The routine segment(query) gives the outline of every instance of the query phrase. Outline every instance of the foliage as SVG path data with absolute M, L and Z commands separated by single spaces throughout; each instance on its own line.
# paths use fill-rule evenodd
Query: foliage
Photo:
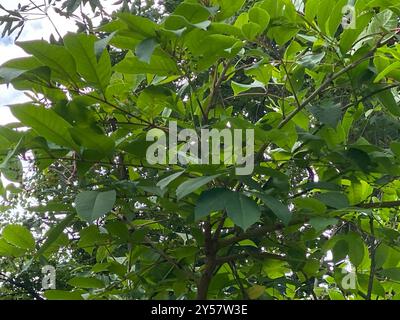
M 397 33 L 400 6 L 396 0 L 355 0 L 356 29 L 344 29 L 341 25 L 345 0 L 310 0 L 306 1 L 272 0 L 253 1 L 235 0 L 181 1 L 172 13 L 161 19 L 125 11 L 117 13 L 93 32 L 69 33 L 56 44 L 40 40 L 18 43 L 30 56 L 9 61 L 0 68 L 0 80 L 30 94 L 31 102 L 10 107 L 19 122 L 0 127 L 1 173 L 16 184 L 2 189 L 4 205 L 34 213 L 37 219 L 24 219 L 24 227 L 15 222 L 4 228 L 0 240 L 0 268 L 9 273 L 0 275 L 13 287 L 18 287 L 10 273 L 14 272 L 21 276 L 37 274 L 40 265 L 53 264 L 59 272 L 57 289 L 42 292 L 38 283 L 25 287 L 26 297 L 56 299 L 238 299 L 398 299 L 400 295 L 400 253 L 398 211 L 399 205 L 400 147 L 398 121 L 400 113 L 398 88 L 400 59 Z M 181 129 L 223 128 L 255 130 L 256 166 L 252 176 L 237 176 L 233 165 L 150 165 L 146 160 L 146 133 L 152 129 L 167 130 L 170 121 L 177 121 Z M 356 276 L 355 287 L 348 289 L 343 281 L 350 269 Z

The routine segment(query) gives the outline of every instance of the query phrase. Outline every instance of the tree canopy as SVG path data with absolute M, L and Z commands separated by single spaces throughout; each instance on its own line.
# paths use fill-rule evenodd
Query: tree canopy
M 119 1 L 120 9 L 108 14 L 99 1 L 68 1 L 60 7 L 57 1 L 48 1 L 61 14 L 78 19 L 79 32 L 53 36 L 48 40 L 16 42 L 29 56 L 8 61 L 0 67 L 0 81 L 28 94 L 30 102 L 9 106 L 18 122 L 0 126 L 0 172 L 11 184 L 1 187 L 0 295 L 5 298 L 34 299 L 331 299 L 398 299 L 400 295 L 400 235 L 399 231 L 400 183 L 399 89 L 400 73 L 399 19 L 400 5 L 397 0 L 355 0 L 351 6 L 347 0 L 196 0 L 152 2 L 143 10 L 139 2 Z M 249 175 L 238 175 L 236 164 L 150 164 L 145 155 L 151 144 L 146 137 L 150 132 L 167 134 L 172 121 L 181 129 L 192 129 L 200 135 L 202 129 L 252 130 L 254 134 L 254 172 Z M 4 35 L 17 33 L 26 21 L 17 16 L 34 8 L 28 6 L 2 16 Z M 56 289 L 44 290 L 41 286 L 41 267 L 53 265 L 57 273 Z M 97 27 L 79 8 L 86 3 L 102 21 Z

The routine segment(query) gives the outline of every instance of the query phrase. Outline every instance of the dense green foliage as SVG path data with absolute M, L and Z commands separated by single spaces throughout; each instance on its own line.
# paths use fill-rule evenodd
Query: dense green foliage
M 3 228 L 0 239 L 0 269 L 6 298 L 16 291 L 19 298 L 81 299 L 396 299 L 400 297 L 400 237 L 398 220 L 400 161 L 399 115 L 400 48 L 398 40 L 400 5 L 397 0 L 355 0 L 355 29 L 346 29 L 342 27 L 343 9 L 348 0 L 261 0 L 188 0 L 169 2 L 168 15 L 158 17 L 153 6 L 145 12 L 124 10 L 106 18 L 99 28 L 84 28 L 51 43 L 41 40 L 17 43 L 31 56 L 8 61 L 0 69 L 0 82 L 12 84 L 16 89 L 29 92 L 31 102 L 10 107 L 19 122 L 0 127 L 1 174 L 15 183 L 3 189 Z M 254 129 L 255 135 L 255 170 L 251 176 L 237 176 L 233 165 L 150 165 L 146 160 L 146 133 L 152 129 L 167 131 L 170 121 L 177 121 L 180 128 Z M 57 290 L 41 291 L 40 270 L 42 265 L 53 265 L 57 271 Z M 343 278 L 356 276 L 354 288 L 346 287 Z

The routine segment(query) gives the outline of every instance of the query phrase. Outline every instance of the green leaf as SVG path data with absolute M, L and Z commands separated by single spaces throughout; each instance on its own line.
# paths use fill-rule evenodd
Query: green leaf
M 44 292 L 44 296 L 49 300 L 83 300 L 82 295 L 83 292 L 70 291 L 58 290 L 48 290 Z
M 248 229 L 252 225 L 260 220 L 261 212 L 256 202 L 248 197 L 240 193 L 235 192 L 231 192 L 229 197 L 226 203 L 226 207 L 228 215 L 233 221 L 233 222 L 244 230 Z
M 78 147 L 71 137 L 68 130 L 73 127 L 72 126 L 51 109 L 47 109 L 41 106 L 37 106 L 30 104 L 23 104 L 19 105 L 12 105 L 11 110 L 12 114 L 26 126 L 30 127 L 40 135 L 49 140 L 61 146 L 68 147 L 75 150 L 79 149 Z
M 0 238 L 0 257 L 18 257 L 22 256 L 26 254 L 26 250 L 15 246 L 10 244 L 4 239 Z
M 146 18 L 140 16 L 136 16 L 128 13 L 120 13 L 119 15 L 118 13 L 118 18 L 122 20 L 127 25 L 129 29 L 135 33 L 138 37 L 142 39 L 149 38 L 155 38 L 157 34 L 156 33 L 156 32 L 159 28 L 157 24 Z
M 396 281 L 400 281 L 400 268 L 390 268 L 388 269 L 383 269 L 380 273 L 385 277 L 389 278 L 391 280 Z
M 254 7 L 249 10 L 249 21 L 258 24 L 260 27 L 260 33 L 264 32 L 268 25 L 270 21 L 270 16 L 267 11 L 261 8 L 257 7 Z
M 341 209 L 349 207 L 349 201 L 347 197 L 343 193 L 337 192 L 326 192 L 328 193 L 323 193 L 316 195 L 316 198 L 328 206 L 337 209 Z
M 345 239 L 339 239 L 341 240 L 337 241 L 332 250 L 334 261 L 337 262 L 341 261 L 345 259 L 348 253 L 349 249 L 347 241 L 343 240 Z
M 242 27 L 242 31 L 245 37 L 249 40 L 253 40 L 260 34 L 262 29 L 261 28 L 257 23 L 250 22 L 245 24 Z
M 62 8 L 67 10 L 68 13 L 71 14 L 76 10 L 78 9 L 82 1 L 83 0 L 68 0 L 63 3 Z
M 93 191 L 85 191 L 78 194 L 75 200 L 76 208 L 79 217 L 88 222 L 92 222 L 106 214 L 112 210 L 116 201 L 116 191 L 114 190 L 105 192 Z
M 103 288 L 104 286 L 104 282 L 99 279 L 92 277 L 74 277 L 68 281 L 68 284 L 74 287 L 89 289 L 94 289 Z
M 400 108 L 394 97 L 392 92 L 390 90 L 386 90 L 382 92 L 381 92 L 375 95 L 379 98 L 378 99 L 382 104 L 392 115 L 396 116 L 400 116 Z
M 318 11 L 318 8 L 320 0 L 309 0 L 306 2 L 305 9 L 305 16 L 308 21 L 312 21 L 315 17 Z
M 231 82 L 231 86 L 233 90 L 235 96 L 239 95 L 240 93 L 245 92 L 252 89 L 257 88 L 261 88 L 265 90 L 265 85 L 261 82 L 257 80 L 250 84 L 241 84 L 234 81 Z
M 69 215 L 56 225 L 49 230 L 46 234 L 46 240 L 41 246 L 37 253 L 37 256 L 44 254 L 47 249 L 55 242 L 56 242 L 63 233 L 64 229 L 70 226 L 75 217 L 75 214 L 69 214 Z
M 332 101 L 327 101 L 319 104 L 308 107 L 308 110 L 316 117 L 318 121 L 324 124 L 331 126 L 332 128 L 336 128 L 341 118 L 342 114 L 340 104 L 337 104 Z
M 314 69 L 322 60 L 325 56 L 325 52 L 324 52 L 317 54 L 309 53 L 301 57 L 297 60 L 298 64 L 299 64 L 305 68 L 312 69 Z
M 3 230 L 2 235 L 5 240 L 9 243 L 19 248 L 29 250 L 33 250 L 35 247 L 35 241 L 30 231 L 26 228 L 22 226 L 18 225 L 7 225 Z
M 331 8 L 331 13 L 330 11 L 329 19 L 327 22 L 327 29 L 328 35 L 334 37 L 342 21 L 343 17 L 343 8 L 347 5 L 348 1 L 349 0 L 338 0 L 335 5 Z M 358 17 L 354 17 L 355 19 Z
M 42 64 L 39 60 L 34 57 L 24 57 L 10 60 L 3 64 L 0 68 L 0 78 L 4 79 L 5 83 L 9 83 L 23 74 L 30 70 L 36 69 L 42 66 Z
M 181 171 L 176 173 L 175 173 L 161 180 L 157 183 L 157 187 L 160 187 L 161 189 L 165 189 L 168 185 L 182 175 L 185 171 Z
M 176 75 L 180 74 L 175 61 L 171 59 L 168 55 L 162 52 L 155 52 L 152 56 L 149 63 L 144 62 L 139 60 L 139 58 L 128 54 L 123 60 L 114 67 L 115 71 L 126 74 L 151 74 L 161 76 L 165 76 Z
M 257 193 L 257 197 L 259 197 L 263 202 L 276 216 L 279 219 L 286 225 L 288 225 L 292 217 L 292 213 L 289 211 L 288 207 L 275 198 L 271 196 L 264 194 Z
M 357 267 L 361 264 L 364 258 L 364 242 L 360 236 L 360 235 L 357 234 L 353 232 L 346 235 L 346 239 L 348 244 L 349 252 L 349 257 L 352 264 Z
M 321 215 L 322 214 L 326 212 L 327 208 L 325 204 L 318 200 L 314 198 L 305 197 L 302 197 L 295 199 L 294 203 L 298 208 L 303 209 L 304 209 L 314 215 L 317 214 Z
M 20 140 L 14 148 L 9 152 L 0 165 L 0 171 L 8 170 L 6 169 L 9 168 L 9 164 L 12 159 L 13 158 L 17 155 L 20 148 L 22 144 L 24 139 L 22 137 Z
M 139 60 L 147 63 L 150 64 L 151 58 L 155 49 L 159 44 L 156 39 L 152 38 L 148 39 L 146 39 L 141 42 L 136 48 L 136 49 L 135 53 Z
M 374 83 L 378 83 L 379 82 L 384 78 L 391 72 L 395 70 L 399 70 L 400 68 L 400 63 L 398 60 L 387 67 L 377 75 L 374 81 Z
M 255 300 L 261 297 L 264 293 L 266 289 L 266 287 L 258 285 L 255 285 L 247 289 L 247 292 L 248 296 L 251 300 Z
M 186 181 L 178 187 L 176 191 L 176 195 L 178 199 L 179 200 L 192 193 L 208 183 L 212 181 L 220 175 L 215 175 L 211 176 L 207 176 L 196 178 L 190 179 Z
M 214 0 L 212 1 L 214 5 L 218 5 L 220 8 L 219 12 L 216 17 L 217 21 L 225 20 L 226 19 L 234 15 L 241 9 L 245 2 L 245 0 Z
M 259 208 L 255 201 L 240 193 L 221 188 L 215 188 L 202 193 L 197 202 L 195 209 L 195 219 L 198 220 L 206 216 L 215 211 L 226 210 L 228 217 L 230 217 L 235 224 L 245 230 L 260 219 L 261 213 Z
M 112 32 L 111 34 L 106 37 L 95 42 L 94 48 L 97 61 L 99 62 L 100 59 L 104 52 L 107 48 L 107 46 L 115 35 L 116 35 L 116 32 Z
M 75 127 L 68 129 L 72 137 L 79 145 L 84 147 L 89 150 L 96 151 L 98 154 L 100 160 L 105 156 L 110 156 L 113 152 L 115 147 L 115 143 L 113 139 L 103 134 L 94 131 L 93 129 L 84 127 Z
M 77 70 L 88 83 L 97 87 L 104 94 L 106 89 L 109 84 L 111 76 L 111 64 L 108 52 L 105 49 L 98 62 L 96 57 L 95 46 L 97 39 L 95 36 L 90 36 L 83 34 L 72 34 L 70 33 L 64 37 L 65 46 L 74 58 L 77 66 Z
M 208 19 L 210 15 L 210 11 L 206 8 L 203 6 L 197 3 L 193 3 L 187 2 L 185 1 L 178 5 L 178 7 L 174 10 L 173 14 L 175 15 L 179 15 L 185 17 L 189 22 L 194 23 L 198 23 L 204 21 Z

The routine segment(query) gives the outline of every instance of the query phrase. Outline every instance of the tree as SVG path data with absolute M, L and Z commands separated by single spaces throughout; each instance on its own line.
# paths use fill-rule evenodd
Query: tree
M 172 7 L 173 12 L 164 17 L 123 10 L 109 17 L 97 28 L 84 28 L 52 43 L 41 40 L 17 43 L 31 56 L 8 61 L 0 69 L 0 80 L 30 94 L 31 102 L 10 107 L 19 123 L 0 127 L 1 173 L 10 180 L 21 183 L 20 188 L 10 186 L 4 192 L 4 211 L 18 207 L 34 215 L 34 219 L 23 218 L 23 227 L 9 214 L 0 239 L 0 266 L 9 272 L 4 277 L 11 291 L 20 286 L 25 292 L 23 298 L 76 299 L 131 299 L 237 299 L 398 299 L 400 292 L 399 281 L 398 182 L 400 158 L 398 120 L 400 113 L 398 102 L 399 60 L 397 40 L 399 6 L 396 1 L 357 1 L 343 21 L 347 0 L 310 0 L 306 1 L 272 0 L 254 1 L 230 0 L 186 1 Z M 145 156 L 154 141 L 148 141 L 149 132 L 158 137 L 170 134 L 173 122 L 181 129 L 192 129 L 200 135 L 204 129 L 248 130 L 254 133 L 254 173 L 243 176 L 238 173 L 236 164 L 199 165 L 194 163 L 154 164 Z M 40 284 L 27 280 L 26 275 L 37 274 L 40 265 L 54 265 L 59 273 L 56 290 L 41 291 Z M 16 282 L 12 271 L 25 278 Z

